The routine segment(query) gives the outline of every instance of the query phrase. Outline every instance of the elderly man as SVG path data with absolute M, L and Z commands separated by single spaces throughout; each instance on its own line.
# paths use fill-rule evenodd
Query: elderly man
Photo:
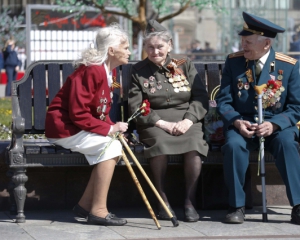
M 299 91 L 300 87 L 299 62 L 291 57 L 275 52 L 272 47 L 273 41 L 277 34 L 286 30 L 265 19 L 244 12 L 243 16 L 245 23 L 243 29 L 240 33 L 243 51 L 231 54 L 227 57 L 222 77 L 220 90 L 217 99 L 217 109 L 224 122 L 224 131 L 226 142 L 222 148 L 224 159 L 224 171 L 225 181 L 229 191 L 229 209 L 224 222 L 229 223 L 243 223 L 245 218 L 245 194 L 243 190 L 245 175 L 248 165 L 249 152 L 259 147 L 259 137 L 265 137 L 265 147 L 276 159 L 276 165 L 286 186 L 287 196 L 292 207 L 291 221 L 300 225 L 300 160 L 298 150 L 298 143 L 299 131 L 296 125 L 300 118 L 300 96 Z M 258 126 L 257 122 L 258 118 L 256 93 L 254 89 L 255 85 L 267 84 L 270 80 L 280 86 L 281 94 L 271 105 L 266 105 L 264 111 L 264 122 Z

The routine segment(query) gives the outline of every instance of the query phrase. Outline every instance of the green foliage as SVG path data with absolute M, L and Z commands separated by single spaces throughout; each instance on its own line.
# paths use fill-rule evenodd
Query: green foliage
M 25 32 L 25 28 L 21 27 L 21 25 L 24 21 L 25 18 L 23 13 L 21 13 L 17 18 L 16 16 L 12 17 L 8 14 L 10 14 L 10 9 L 7 7 L 1 9 L 0 12 L 0 48 L 2 48 L 7 40 L 12 36 L 13 36 L 16 41 L 16 45 L 20 47 L 24 47 L 25 45 L 25 36 L 26 36 Z
M 115 7 L 120 8 L 123 13 L 126 13 L 133 17 L 138 15 L 137 9 L 139 8 L 139 1 L 125 0 L 64 0 L 56 0 L 56 4 L 61 6 L 60 10 L 67 11 L 74 11 L 81 12 L 86 11 L 87 7 L 92 7 L 100 9 L 104 9 L 108 7 Z M 178 10 L 173 7 L 179 4 L 179 8 L 183 8 L 187 3 L 191 4 L 188 6 L 198 8 L 200 12 L 204 7 L 209 7 L 217 11 L 221 11 L 225 10 L 221 8 L 218 0 L 148 0 L 153 10 L 155 11 L 157 18 L 171 14 Z
M 11 99 L 9 98 L 0 98 L 0 123 L 4 124 L 5 125 L 10 125 L 11 121 L 11 116 L 12 112 L 11 107 Z
M 11 99 L 9 98 L 0 98 L 0 140 L 10 140 L 11 138 L 11 134 L 12 134 L 10 126 L 11 126 L 12 116 L 11 103 Z M 46 137 L 42 134 L 25 134 L 24 137 L 24 139 L 41 139 Z

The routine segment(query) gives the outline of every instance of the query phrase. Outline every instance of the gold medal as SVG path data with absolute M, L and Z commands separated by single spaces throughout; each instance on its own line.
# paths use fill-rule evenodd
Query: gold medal
M 277 79 L 278 77 L 278 80 L 282 80 L 283 78 L 283 76 L 282 75 L 278 75 Z

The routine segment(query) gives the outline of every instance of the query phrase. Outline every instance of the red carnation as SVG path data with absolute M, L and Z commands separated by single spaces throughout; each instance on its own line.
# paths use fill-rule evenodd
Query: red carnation
M 144 100 L 142 104 L 140 110 L 141 108 L 141 112 L 143 116 L 147 116 L 150 112 L 150 104 L 148 100 L 146 100 L 148 99 Z

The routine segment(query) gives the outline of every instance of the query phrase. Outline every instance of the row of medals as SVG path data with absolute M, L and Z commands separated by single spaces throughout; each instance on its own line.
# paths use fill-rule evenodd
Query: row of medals
M 102 96 L 99 101 L 101 105 L 100 104 L 97 108 L 97 113 L 101 112 L 101 116 L 100 114 L 99 119 L 104 121 L 105 119 L 106 118 L 104 113 L 106 112 L 107 107 L 107 103 L 108 101 L 106 97 L 102 98 Z M 113 102 L 113 93 L 111 90 L 110 94 L 111 100 L 111 105 Z M 102 95 L 104 95 L 104 89 L 102 92 Z
M 191 88 L 187 85 L 189 85 L 189 83 L 184 75 L 172 75 L 171 73 L 167 72 L 165 74 L 168 79 L 168 81 L 173 87 L 175 92 L 177 93 L 181 91 L 191 91 Z M 157 90 L 161 90 L 162 88 L 161 81 L 157 81 L 157 85 L 155 90 L 155 86 L 154 79 L 150 79 L 150 82 L 146 81 L 144 83 L 144 87 L 147 88 L 150 84 L 150 92 L 153 93 Z

